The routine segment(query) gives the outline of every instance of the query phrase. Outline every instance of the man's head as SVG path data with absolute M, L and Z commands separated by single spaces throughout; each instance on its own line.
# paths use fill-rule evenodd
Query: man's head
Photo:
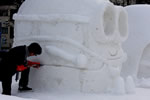
M 29 56 L 33 56 L 40 55 L 42 53 L 42 49 L 40 45 L 39 44 L 34 42 L 35 43 L 31 43 L 28 47 L 29 52 Z

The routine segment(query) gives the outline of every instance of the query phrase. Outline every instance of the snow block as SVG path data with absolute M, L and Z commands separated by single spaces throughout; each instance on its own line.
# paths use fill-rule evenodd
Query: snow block
M 35 57 L 31 58 L 31 60 L 35 60 L 45 65 L 38 70 L 31 70 L 31 84 L 35 89 L 40 90 L 55 92 L 62 91 L 71 91 L 100 93 L 107 92 L 111 87 L 113 83 L 119 84 L 117 79 L 121 78 L 120 73 L 122 68 L 122 64 L 126 59 L 126 54 L 122 48 L 122 42 L 127 38 L 128 34 L 128 28 L 127 15 L 123 7 L 117 7 L 112 4 L 109 0 L 45 0 L 43 3 L 43 0 L 26 0 L 20 7 L 18 12 L 13 17 L 15 21 L 15 37 L 13 47 L 22 44 L 29 44 L 32 42 L 36 42 L 40 43 L 43 49 L 42 55 Z M 121 92 L 125 90 L 119 91 Z

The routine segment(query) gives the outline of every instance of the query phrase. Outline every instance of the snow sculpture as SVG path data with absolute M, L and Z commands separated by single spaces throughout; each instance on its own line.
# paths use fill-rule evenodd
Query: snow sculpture
M 126 59 L 126 55 L 123 50 L 121 46 L 123 41 L 127 38 L 128 34 L 128 30 L 127 16 L 126 12 L 123 7 L 117 7 L 115 6 L 107 0 L 45 0 L 43 3 L 43 0 L 26 0 L 20 8 L 17 14 L 14 15 L 15 23 L 15 36 L 14 45 L 27 44 L 34 41 L 39 42 L 42 46 L 43 50 L 43 54 L 37 58 L 39 61 L 45 65 L 38 70 L 32 70 L 31 81 L 31 85 L 36 89 L 47 91 L 64 91 L 73 92 L 77 91 L 84 92 L 91 92 L 102 93 L 110 91 L 114 93 L 124 93 L 125 91 L 124 80 L 120 77 L 120 73 L 122 64 Z M 36 58 L 32 58 L 36 60 Z
M 126 7 L 128 13 L 129 23 L 130 28 L 129 31 L 130 35 L 126 42 L 123 45 L 124 50 L 127 52 L 128 58 L 126 62 L 123 66 L 124 66 L 122 70 L 122 75 L 125 77 L 129 75 L 133 76 L 135 78 L 133 79 L 142 78 L 150 78 L 150 68 L 149 70 L 150 64 L 150 52 L 149 54 L 150 48 L 150 38 L 149 40 L 150 34 L 149 35 L 150 29 L 150 27 L 149 29 L 150 23 L 149 21 L 150 15 L 149 13 L 146 13 L 150 10 L 150 6 L 148 5 L 133 5 L 135 6 L 130 6 Z

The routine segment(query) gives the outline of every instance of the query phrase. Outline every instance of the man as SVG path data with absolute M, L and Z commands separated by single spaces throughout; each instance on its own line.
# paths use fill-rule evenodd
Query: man
M 22 91 L 23 90 L 32 90 L 32 88 L 30 88 L 26 85 L 28 85 L 28 80 L 30 68 L 28 67 L 32 67 L 30 66 L 34 65 L 34 67 L 39 67 L 40 65 L 40 63 L 33 62 L 29 61 L 27 61 L 27 57 L 32 56 L 40 55 L 42 53 L 42 49 L 40 45 L 37 43 L 32 43 L 28 46 L 24 46 L 26 45 L 20 46 L 18 46 L 13 48 L 8 51 L 2 59 L 0 63 L 0 79 L 2 82 L 2 87 L 3 89 L 2 94 L 9 95 L 11 95 L 11 90 L 12 76 L 16 73 L 18 73 L 18 71 L 22 71 L 21 76 L 21 78 L 19 82 L 19 86 L 18 90 Z M 16 78 L 18 75 L 19 74 L 16 74 Z

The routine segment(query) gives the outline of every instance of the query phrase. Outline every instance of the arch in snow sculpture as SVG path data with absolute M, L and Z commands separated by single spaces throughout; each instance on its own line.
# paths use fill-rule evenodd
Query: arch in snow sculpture
M 34 0 L 26 0 L 20 8 L 17 14 L 14 15 L 15 23 L 15 36 L 14 45 L 24 44 L 28 44 L 34 41 L 38 42 L 42 45 L 43 51 L 42 55 L 38 57 L 39 61 L 45 65 L 37 71 L 32 70 L 31 81 L 31 85 L 37 89 L 51 91 L 63 91 L 98 92 L 105 92 L 111 91 L 119 93 L 124 93 L 124 80 L 120 76 L 120 72 L 122 65 L 126 58 L 126 55 L 123 50 L 121 46 L 122 41 L 125 41 L 120 38 L 126 38 L 128 34 L 127 27 L 127 18 L 126 13 L 124 9 L 120 7 L 122 10 L 117 10 L 118 8 L 108 1 L 104 0 L 54 0 L 37 0 L 35 3 Z M 118 82 L 122 83 L 120 87 L 116 85 Z M 116 89 L 122 87 L 122 90 Z
M 146 45 L 146 46 L 143 50 L 141 58 L 139 64 L 139 69 L 137 75 L 138 78 L 150 78 L 150 72 L 149 74 L 150 70 L 150 52 L 149 54 L 150 48 L 150 44 Z

